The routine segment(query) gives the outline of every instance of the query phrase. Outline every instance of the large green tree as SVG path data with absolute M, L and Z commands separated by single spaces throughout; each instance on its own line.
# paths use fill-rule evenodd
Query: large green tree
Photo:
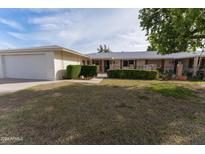
M 140 26 L 146 31 L 146 35 L 150 43 L 150 47 L 148 48 L 156 49 L 159 53 L 164 54 L 174 53 L 178 52 L 187 51 L 196 51 L 196 49 L 202 49 L 202 52 L 204 52 L 205 42 L 205 9 L 185 8 L 182 9 L 178 8 L 152 8 L 150 9 L 141 9 L 139 12 Z M 202 57 L 200 56 L 197 63 L 197 71 L 201 63 Z M 194 72 L 194 76 L 197 74 Z
M 204 45 L 205 33 L 205 9 L 189 9 L 183 8 L 185 9 L 173 8 L 168 9 L 166 8 L 154 8 L 152 9 L 141 9 L 139 12 L 139 19 L 141 20 L 140 24 L 142 28 L 146 31 L 146 34 L 151 45 L 153 47 L 158 50 L 159 53 L 163 54 L 179 52 L 184 51 L 194 51 L 198 48 L 204 48 L 205 44 Z

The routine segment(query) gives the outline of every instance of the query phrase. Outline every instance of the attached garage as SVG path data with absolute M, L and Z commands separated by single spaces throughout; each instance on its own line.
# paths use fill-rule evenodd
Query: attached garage
M 22 49 L 4 50 L 0 51 L 0 78 L 15 78 L 26 79 L 47 80 L 55 80 L 62 79 L 65 73 L 65 72 L 67 65 L 72 64 L 82 64 L 83 61 L 88 60 L 88 57 L 85 56 L 71 50 L 67 49 L 57 46 L 51 46 L 47 47 L 31 48 L 26 49 Z
M 30 54 L 26 55 L 11 55 L 3 56 L 4 67 L 5 73 L 5 77 L 8 78 L 15 78 L 34 79 L 47 79 L 46 70 L 46 62 L 45 55 L 43 54 Z

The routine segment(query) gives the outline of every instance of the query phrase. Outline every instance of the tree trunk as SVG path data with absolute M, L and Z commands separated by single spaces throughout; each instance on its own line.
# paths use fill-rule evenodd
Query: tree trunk
M 199 71 L 202 59 L 202 56 L 200 56 L 198 61 L 197 70 L 198 71 Z
M 196 71 L 194 72 L 192 76 L 195 77 L 197 76 L 197 72 L 199 71 L 202 60 L 203 57 L 202 57 L 204 50 L 202 50 L 202 51 L 199 57 L 198 56 L 197 66 L 193 66 L 196 67 Z M 205 73 L 205 68 L 204 70 L 204 75 Z
M 194 57 L 194 59 L 193 72 L 192 77 L 196 77 L 197 76 L 198 66 L 199 61 L 199 57 Z

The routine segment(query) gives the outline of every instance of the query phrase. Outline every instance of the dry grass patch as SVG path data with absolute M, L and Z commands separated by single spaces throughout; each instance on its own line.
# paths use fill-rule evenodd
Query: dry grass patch
M 182 84 L 171 82 L 132 80 L 104 80 L 101 84 L 97 85 L 91 84 L 76 84 L 65 82 L 39 86 L 12 94 L 0 96 L 0 108 L 2 112 L 0 114 L 0 137 L 23 137 L 23 141 L 0 141 L 3 144 L 205 144 L 205 106 L 204 97 L 200 95 L 196 92 L 196 87 L 190 82 Z

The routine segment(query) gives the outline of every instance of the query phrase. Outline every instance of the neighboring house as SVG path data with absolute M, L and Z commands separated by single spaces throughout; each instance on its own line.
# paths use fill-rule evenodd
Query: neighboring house
M 16 49 L 0 50 L 0 78 L 15 78 L 30 79 L 49 80 L 53 80 L 62 79 L 65 74 L 65 72 L 67 65 L 72 64 L 86 64 L 87 60 L 89 59 L 88 56 L 79 53 L 69 49 L 64 48 L 57 46 L 45 46 L 43 47 L 26 48 L 22 49 Z
M 92 61 L 92 63 L 100 66 L 100 72 L 105 72 L 109 69 L 146 69 L 150 70 L 155 69 L 160 69 L 165 72 L 165 71 L 169 71 L 171 70 L 175 72 L 176 72 L 176 67 L 178 63 L 184 64 L 183 65 L 183 71 L 192 72 L 196 71 L 198 58 L 201 56 L 203 57 L 203 59 L 201 63 L 200 68 L 203 69 L 205 65 L 205 52 L 201 55 L 201 51 L 193 52 L 183 52 L 170 54 L 162 55 L 159 54 L 155 51 L 145 51 L 141 52 L 116 52 L 102 53 L 98 53 L 88 54 L 88 55 Z

